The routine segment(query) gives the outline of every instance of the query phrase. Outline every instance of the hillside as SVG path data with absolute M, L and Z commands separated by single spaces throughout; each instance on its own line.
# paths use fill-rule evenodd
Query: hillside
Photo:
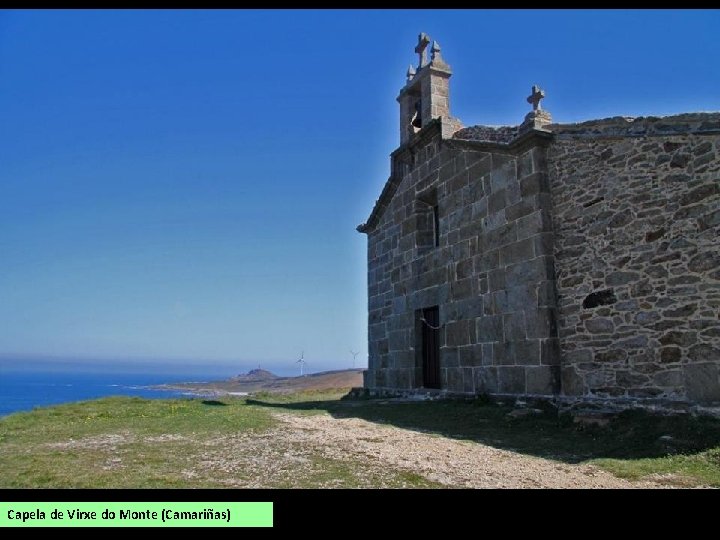
M 182 390 L 204 394 L 222 395 L 233 394 L 248 394 L 260 392 L 285 393 L 291 393 L 301 391 L 358 387 L 362 385 L 362 369 L 353 369 L 328 371 L 293 377 L 284 377 L 278 376 L 266 370 L 255 369 L 245 374 L 238 375 L 229 379 L 220 381 L 177 383 L 159 386 L 163 388 Z

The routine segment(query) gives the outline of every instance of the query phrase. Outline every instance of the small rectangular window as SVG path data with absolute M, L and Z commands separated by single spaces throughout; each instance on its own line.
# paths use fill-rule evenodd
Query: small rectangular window
M 415 207 L 416 217 L 417 238 L 416 245 L 422 250 L 427 250 L 440 246 L 440 216 L 437 189 L 433 188 L 424 192 L 418 196 L 417 203 Z

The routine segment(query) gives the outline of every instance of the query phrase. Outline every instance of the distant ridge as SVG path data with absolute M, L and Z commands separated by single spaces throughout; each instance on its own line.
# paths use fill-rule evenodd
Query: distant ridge
M 262 391 L 277 393 L 283 393 L 310 390 L 341 389 L 349 389 L 353 387 L 359 387 L 363 385 L 363 368 L 336 370 L 307 374 L 303 376 L 287 377 L 278 376 L 269 371 L 258 368 L 223 381 L 213 381 L 198 383 L 177 383 L 159 386 L 163 388 L 187 390 L 203 394 L 222 395 L 236 393 L 252 393 Z

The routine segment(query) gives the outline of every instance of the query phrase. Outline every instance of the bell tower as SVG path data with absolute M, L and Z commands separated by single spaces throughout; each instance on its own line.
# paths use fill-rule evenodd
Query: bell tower
M 410 65 L 406 74 L 407 80 L 397 99 L 400 105 L 400 142 L 402 146 L 406 143 L 431 120 L 440 118 L 443 123 L 443 136 L 448 136 L 460 127 L 458 120 L 450 118 L 449 103 L 449 79 L 452 74 L 450 67 L 442 58 L 440 46 L 436 41 L 432 42 L 429 62 L 427 56 L 427 48 L 431 41 L 427 34 L 421 33 L 418 37 L 418 43 L 415 49 L 419 59 L 417 67 Z

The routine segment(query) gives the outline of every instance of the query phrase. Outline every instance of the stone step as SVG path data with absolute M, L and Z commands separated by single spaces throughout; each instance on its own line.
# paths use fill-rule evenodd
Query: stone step
M 569 412 L 573 418 L 573 423 L 587 425 L 591 425 L 606 426 L 619 412 L 615 410 L 603 409 L 579 409 Z

